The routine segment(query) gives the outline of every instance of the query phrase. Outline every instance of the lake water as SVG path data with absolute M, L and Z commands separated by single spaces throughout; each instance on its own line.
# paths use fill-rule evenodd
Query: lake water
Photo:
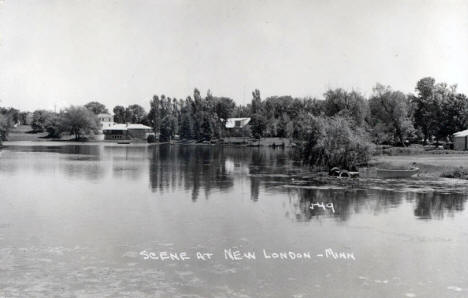
M 409 181 L 381 181 L 374 179 L 355 181 L 331 181 L 331 186 L 305 177 L 311 174 L 290 162 L 286 151 L 279 149 L 237 148 L 206 146 L 148 146 L 100 144 L 19 143 L 7 145 L 0 153 L 0 296 L 15 297 L 257 297 L 468 297 L 468 216 L 465 207 L 467 189 L 464 181 L 416 179 Z M 163 259 L 166 253 L 172 253 L 172 259 Z M 180 260 L 183 253 L 191 259 Z M 197 260 L 197 251 L 204 258 Z

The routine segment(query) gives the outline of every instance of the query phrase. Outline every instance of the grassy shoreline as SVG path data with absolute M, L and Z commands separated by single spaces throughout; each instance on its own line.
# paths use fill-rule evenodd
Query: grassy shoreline
M 445 173 L 457 170 L 461 167 L 468 168 L 468 154 L 454 151 L 453 153 L 447 154 L 424 153 L 413 155 L 382 156 L 375 156 L 372 160 L 369 165 L 374 167 L 389 168 L 407 168 L 414 162 L 420 169 L 420 175 L 428 177 L 439 177 Z

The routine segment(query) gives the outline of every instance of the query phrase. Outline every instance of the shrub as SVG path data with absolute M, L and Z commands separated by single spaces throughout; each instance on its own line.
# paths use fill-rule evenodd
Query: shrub
M 453 170 L 445 171 L 441 174 L 441 177 L 450 178 L 468 179 L 468 172 L 467 172 L 462 168 L 464 167 L 459 167 Z

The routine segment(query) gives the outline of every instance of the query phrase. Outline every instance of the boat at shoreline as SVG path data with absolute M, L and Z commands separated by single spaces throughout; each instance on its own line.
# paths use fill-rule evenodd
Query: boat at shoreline
M 406 169 L 381 169 L 377 168 L 376 171 L 378 177 L 381 178 L 408 178 L 418 173 L 419 173 L 419 168 L 418 168 L 412 167 L 414 168 Z

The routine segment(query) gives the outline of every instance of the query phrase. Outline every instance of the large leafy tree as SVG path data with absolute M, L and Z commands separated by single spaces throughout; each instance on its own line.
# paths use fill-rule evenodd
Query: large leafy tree
M 190 140 L 188 139 L 193 139 L 194 136 L 193 131 L 193 114 L 192 107 L 193 105 L 192 100 L 189 96 L 187 98 L 184 105 L 181 110 L 180 132 L 180 137 L 183 139 Z
M 265 130 L 266 130 L 267 120 L 261 113 L 256 113 L 252 115 L 250 123 L 252 136 L 257 139 L 262 138 Z
M 176 132 L 177 126 L 177 120 L 173 115 L 169 114 L 163 118 L 161 122 L 159 140 L 162 142 L 170 141 L 174 136 Z
M 466 129 L 468 122 L 468 102 L 467 97 L 463 94 L 457 93 L 455 85 L 450 87 L 449 87 L 444 83 L 440 83 L 435 86 L 435 96 L 440 106 L 438 118 L 439 122 L 436 129 L 436 138 L 439 139 L 445 140 L 452 137 L 455 132 Z
M 199 135 L 198 140 L 203 141 L 208 141 L 212 139 L 213 135 L 213 131 L 210 121 L 211 123 L 208 113 L 203 113 L 202 116 L 201 122 Z
M 114 118 L 114 122 L 117 123 L 125 123 L 126 119 L 125 114 L 125 107 L 120 105 L 118 105 L 113 108 Z
M 468 102 L 466 96 L 457 92 L 456 85 L 449 86 L 445 83 L 436 83 L 435 79 L 431 77 L 425 77 L 418 81 L 416 87 L 417 95 L 411 97 L 414 113 L 414 126 L 421 131 L 424 137 L 424 143 L 434 136 L 437 140 L 444 140 L 451 137 L 454 132 L 465 129 L 468 123 Z
M 159 132 L 160 131 L 161 123 L 161 106 L 159 98 L 156 94 L 155 94 L 150 102 L 150 110 L 148 114 L 148 121 L 149 123 L 153 128 L 155 132 Z
M 64 130 L 63 123 L 65 121 L 64 117 L 60 114 L 56 113 L 54 113 L 46 120 L 45 125 L 45 129 L 47 132 L 49 137 L 56 138 L 60 137 L 60 136 Z
M 223 124 L 229 118 L 230 118 L 233 112 L 235 107 L 235 103 L 231 98 L 225 97 L 215 97 L 215 112 L 218 118 L 223 120 Z
M 2 145 L 2 141 L 6 140 L 7 137 L 10 129 L 11 129 L 12 123 L 11 119 L 8 116 L 8 115 L 0 113 L 0 145 Z
M 161 95 L 160 100 L 156 95 L 151 103 L 151 109 L 149 117 L 150 121 L 154 127 L 155 131 L 160 133 L 159 140 L 163 142 L 166 141 L 170 141 L 175 135 L 178 131 L 179 111 L 177 100 L 172 98 Z
M 413 123 L 412 125 L 408 98 L 401 91 L 393 91 L 388 85 L 387 87 L 380 84 L 378 84 L 373 89 L 374 93 L 369 102 L 371 117 L 371 124 L 374 129 L 374 136 L 377 142 L 382 143 L 388 141 L 388 142 L 404 144 L 406 139 L 414 130 Z
M 97 133 L 99 128 L 99 121 L 96 115 L 88 109 L 83 107 L 71 106 L 63 111 L 61 114 L 61 126 L 64 131 L 68 132 L 72 135 L 74 135 L 76 140 L 78 140 L 85 135 L 92 133 Z
M 32 126 L 33 131 L 38 132 L 42 132 L 46 130 L 46 123 L 54 116 L 54 112 L 49 111 L 45 110 L 37 110 L 33 112 L 32 117 L 31 128 Z
M 250 107 L 251 119 L 250 123 L 252 135 L 253 137 L 258 139 L 264 136 L 264 132 L 266 129 L 267 121 L 266 117 L 263 115 L 264 113 L 263 103 L 262 103 L 260 91 L 257 89 L 252 92 L 252 99 Z
M 20 111 L 16 109 L 11 107 L 7 108 L 0 107 L 0 145 L 2 140 L 6 140 L 7 137 L 9 132 L 14 125 L 20 123 Z
M 435 95 L 435 79 L 431 77 L 425 77 L 418 81 L 416 87 L 417 95 L 411 97 L 411 101 L 414 107 L 414 126 L 422 132 L 425 144 L 430 138 L 430 137 L 436 134 L 437 126 L 439 125 L 438 121 L 440 112 L 440 104 Z
M 99 102 L 95 101 L 90 101 L 92 102 L 87 103 L 84 107 L 91 111 L 96 115 L 104 113 L 108 113 L 108 111 L 105 105 Z
M 193 121 L 193 126 L 194 138 L 198 140 L 202 140 L 202 124 L 204 120 L 204 113 L 203 100 L 202 98 L 199 90 L 195 88 L 193 94 L 193 101 L 191 101 L 192 105 Z M 206 124 L 205 127 L 206 129 Z
M 330 89 L 323 95 L 325 96 L 324 109 L 326 116 L 331 117 L 336 115 L 345 117 L 349 119 L 353 122 L 353 125 L 362 126 L 364 125 L 365 120 L 368 115 L 368 107 L 367 102 L 363 96 L 359 93 L 355 91 L 348 92 L 348 91 L 341 89 L 336 89 L 334 90 Z
M 137 104 L 134 104 L 127 107 L 125 113 L 126 118 L 126 122 L 135 123 L 144 123 L 146 119 L 146 113 L 143 107 Z

